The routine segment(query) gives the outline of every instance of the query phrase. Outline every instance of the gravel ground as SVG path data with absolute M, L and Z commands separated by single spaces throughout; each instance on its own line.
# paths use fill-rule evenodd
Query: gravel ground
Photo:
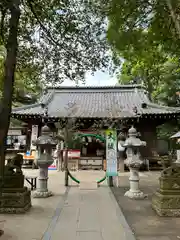
M 158 179 L 161 173 L 157 172 L 147 172 L 142 174 L 140 184 L 141 189 L 144 193 L 148 194 L 148 198 L 144 200 L 132 200 L 124 196 L 124 194 L 129 188 L 129 182 L 127 174 L 123 175 L 120 179 L 120 185 L 118 188 L 113 186 L 112 190 L 117 201 L 129 225 L 132 229 L 135 235 L 137 240 L 175 240 L 180 239 L 180 218 L 162 217 L 157 216 L 155 212 L 151 209 L 151 201 L 152 195 L 158 187 Z

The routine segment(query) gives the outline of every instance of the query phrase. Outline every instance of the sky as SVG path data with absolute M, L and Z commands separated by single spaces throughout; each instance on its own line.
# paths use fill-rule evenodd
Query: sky
M 94 76 L 88 73 L 86 75 L 85 80 L 85 86 L 106 86 L 110 85 L 112 86 L 116 84 L 117 82 L 116 78 L 111 76 L 107 73 L 105 71 L 105 73 L 101 71 L 96 71 L 98 72 L 95 72 Z M 65 86 L 75 86 L 75 83 L 69 80 L 66 80 L 60 85 Z M 80 86 L 84 85 L 83 83 L 79 83 L 79 87 Z

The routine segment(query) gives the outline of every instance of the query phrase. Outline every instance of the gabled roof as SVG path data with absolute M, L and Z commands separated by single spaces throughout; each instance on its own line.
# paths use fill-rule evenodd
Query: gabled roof
M 157 115 L 180 113 L 179 109 L 160 105 L 152 103 L 148 98 L 147 93 L 143 87 L 139 85 L 120 85 L 111 87 L 110 86 L 104 87 L 67 87 L 49 88 L 43 95 L 40 99 L 38 103 L 26 106 L 13 109 L 12 112 L 13 115 L 39 115 L 44 113 L 44 108 L 48 108 L 48 116 L 54 118 L 70 117 L 87 118 L 103 118 L 107 117 L 116 118 L 133 118 L 139 115 L 159 114 Z

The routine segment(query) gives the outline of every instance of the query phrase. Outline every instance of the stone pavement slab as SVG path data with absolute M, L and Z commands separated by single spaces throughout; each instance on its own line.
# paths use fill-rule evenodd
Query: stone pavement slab
M 76 237 L 78 240 L 86 240 L 84 239 L 89 240 L 93 240 L 91 239 L 98 240 L 103 240 L 103 238 L 100 232 L 96 231 L 98 232 L 94 231 L 79 231 L 81 232 L 77 232 Z
M 95 190 L 82 190 L 79 188 L 71 188 L 68 194 L 66 205 L 64 206 L 60 216 L 59 217 L 54 230 L 52 234 L 51 239 L 55 240 L 62 239 L 70 240 L 71 239 L 80 240 L 84 239 L 91 240 L 112 240 L 133 240 L 135 239 L 120 210 L 108 186 L 104 186 L 99 188 Z M 42 240 L 46 240 L 45 238 Z
M 58 204 L 62 203 L 63 206 L 64 202 L 63 197 L 67 188 L 64 187 L 64 173 L 60 173 L 56 171 L 49 171 L 49 188 L 55 195 L 47 199 L 36 199 L 32 198 L 32 208 L 27 213 L 18 215 L 12 214 L 0 214 L 0 221 L 6 221 L 2 224 L 2 228 L 4 231 L 4 235 L 0 239 L 3 240 L 38 240 L 42 239 L 42 236 L 48 227 L 52 217 Z M 38 170 L 25 170 L 25 175 L 38 176 Z M 26 181 L 25 184 L 28 187 L 30 187 Z
M 5 233 L 1 238 L 3 240 L 70 240 L 112 240 L 134 240 L 134 237 L 122 214 L 114 197 L 105 181 L 99 188 L 95 185 L 96 181 L 102 178 L 105 173 L 100 171 L 84 171 L 72 173 L 76 178 L 82 180 L 83 188 L 79 187 L 75 182 L 69 181 L 70 187 L 66 188 L 64 186 L 64 172 L 49 171 L 49 189 L 55 194 L 51 197 L 46 199 L 32 199 L 32 203 L 33 207 L 26 214 L 18 215 L 0 215 L 0 221 L 5 220 L 4 225 L 3 229 Z M 26 170 L 26 175 L 38 175 L 38 170 Z

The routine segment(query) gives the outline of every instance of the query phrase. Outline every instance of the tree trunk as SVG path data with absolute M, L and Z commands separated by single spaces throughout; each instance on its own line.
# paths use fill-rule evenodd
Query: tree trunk
M 150 74 L 149 76 L 149 72 L 147 69 L 145 77 L 145 84 L 147 85 L 148 97 L 150 101 L 152 100 L 152 96 L 153 88 L 151 81 Z
M 179 40 L 180 38 L 180 26 L 178 18 L 178 16 L 176 16 L 175 12 L 172 5 L 171 0 L 166 0 L 167 5 L 169 9 L 171 16 L 175 26 L 177 34 L 178 34 Z
M 11 14 L 9 22 L 9 33 L 6 48 L 7 50 L 7 54 L 5 62 L 4 72 L 3 95 L 1 100 L 0 117 L 0 168 L 1 188 L 3 183 L 4 169 L 5 159 L 6 141 L 8 129 L 9 127 L 11 110 L 12 106 L 12 99 L 14 83 L 14 75 L 16 66 L 17 58 L 18 42 L 17 38 L 18 32 L 18 28 L 20 16 L 20 0 L 12 0 L 9 4 L 9 9 Z

